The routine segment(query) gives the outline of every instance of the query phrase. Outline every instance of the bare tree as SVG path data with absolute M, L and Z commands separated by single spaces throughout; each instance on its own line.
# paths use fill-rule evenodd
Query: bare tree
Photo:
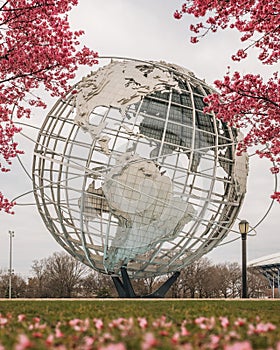
M 202 258 L 185 267 L 180 273 L 179 277 L 172 287 L 168 295 L 174 298 L 183 298 L 188 297 L 192 298 L 199 297 L 205 297 L 205 294 L 209 295 L 209 287 L 207 293 L 205 292 L 206 288 L 206 284 L 210 283 L 210 270 L 211 265 L 209 259 L 205 258 Z
M 34 275 L 34 278 L 29 278 L 29 284 L 28 282 L 29 288 L 29 294 L 34 297 L 38 297 L 41 298 L 46 296 L 45 285 L 47 279 L 46 276 L 47 272 L 46 269 L 47 259 L 40 259 L 42 260 L 37 260 L 33 261 L 33 266 L 32 264 L 31 268 Z
M 20 279 L 14 285 L 17 290 L 16 295 L 30 297 L 63 297 L 67 298 L 74 297 L 85 297 L 89 298 L 100 297 L 116 297 L 117 293 L 113 282 L 110 276 L 102 274 L 90 269 L 74 258 L 66 253 L 56 253 L 45 259 L 37 260 L 32 264 L 33 277 L 28 279 L 27 286 L 19 283 Z M 181 272 L 179 277 L 168 292 L 167 296 L 174 298 L 236 298 L 241 297 L 241 269 L 238 263 L 234 263 L 212 264 L 208 258 L 204 257 L 185 267 Z M 248 297 L 262 297 L 265 293 L 268 287 L 266 279 L 255 271 L 248 270 Z M 137 295 L 146 295 L 151 293 L 159 287 L 169 276 L 162 276 L 154 278 L 146 278 L 132 281 L 133 287 Z M 4 277 L 9 275 L 1 273 L 0 276 L 0 296 L 5 296 L 8 284 Z
M 117 294 L 115 290 L 113 282 L 110 276 L 105 275 L 92 270 L 91 272 L 80 281 L 80 287 L 79 292 L 81 296 L 89 298 L 94 297 L 101 297 L 99 298 L 108 297 L 113 297 L 117 296 Z
M 241 278 L 241 269 L 238 263 L 226 263 L 214 265 L 206 258 L 201 258 L 192 264 L 186 267 L 181 271 L 180 276 L 171 289 L 168 296 L 175 298 L 181 298 L 185 297 L 196 298 L 237 298 L 241 297 L 241 291 L 242 287 Z M 268 287 L 268 284 L 265 278 L 255 271 L 248 270 L 248 296 L 257 298 L 263 296 Z
M 229 293 L 229 297 L 233 298 L 240 297 L 241 297 L 241 291 L 242 287 L 241 282 L 241 269 L 240 265 L 236 262 L 232 263 L 229 263 L 227 264 L 229 273 L 229 279 L 228 283 Z
M 46 259 L 43 259 L 39 261 L 34 261 L 32 268 L 33 272 L 35 275 L 36 281 L 32 281 L 34 287 L 37 288 L 38 297 L 47 297 L 70 298 L 78 287 L 82 279 L 88 272 L 89 268 L 76 259 L 64 252 L 56 253 Z
M 266 291 L 270 288 L 268 280 L 264 277 L 261 273 L 254 269 L 248 269 L 248 275 L 247 273 L 248 283 L 248 297 L 251 298 L 257 298 L 262 297 L 266 295 Z
M 162 278 L 158 277 L 145 277 L 147 278 L 136 279 L 132 281 L 133 287 L 136 293 L 136 295 L 139 295 L 144 296 L 150 294 L 157 289 L 158 286 L 161 285 L 162 281 L 161 283 Z
M 27 289 L 27 285 L 24 279 L 18 274 L 13 274 L 11 277 L 11 294 L 12 298 L 25 298 L 26 296 Z M 3 273 L 0 277 L 0 297 L 3 298 L 8 298 L 9 294 L 9 281 L 10 277 L 9 273 Z

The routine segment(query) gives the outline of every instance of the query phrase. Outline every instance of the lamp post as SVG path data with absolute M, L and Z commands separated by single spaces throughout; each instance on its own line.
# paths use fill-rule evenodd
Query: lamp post
M 10 241 L 9 258 L 9 299 L 11 299 L 12 295 L 12 276 L 13 272 L 12 265 L 12 239 L 14 236 L 14 231 L 9 231 Z
M 249 230 L 249 223 L 245 220 L 241 220 L 239 223 L 239 230 L 241 234 L 242 242 L 242 298 L 247 298 L 247 265 L 246 248 L 247 234 Z

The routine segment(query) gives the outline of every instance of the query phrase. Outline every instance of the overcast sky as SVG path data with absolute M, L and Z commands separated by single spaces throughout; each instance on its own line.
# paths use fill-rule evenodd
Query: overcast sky
M 71 14 L 71 23 L 74 29 L 82 29 L 86 31 L 83 41 L 86 45 L 98 52 L 100 56 L 114 56 L 135 58 L 149 60 L 162 60 L 183 66 L 193 71 L 197 77 L 205 79 L 207 83 L 212 84 L 214 80 L 223 76 L 227 69 L 227 65 L 244 73 L 249 72 L 259 72 L 265 76 L 270 75 L 272 70 L 257 63 L 254 52 L 244 63 L 234 64 L 230 61 L 230 57 L 240 46 L 237 33 L 231 32 L 222 32 L 204 38 L 201 43 L 194 45 L 189 43 L 189 33 L 187 28 L 192 19 L 186 17 L 180 21 L 173 19 L 173 11 L 180 7 L 181 1 L 175 0 L 139 0 L 135 1 L 127 0 L 80 0 L 81 4 L 74 9 Z M 57 251 L 62 250 L 44 226 L 35 206 L 17 206 L 15 216 L 0 213 L 0 269 L 9 269 L 9 230 L 14 231 L 15 235 L 13 242 L 13 267 L 16 273 L 20 273 L 24 276 L 29 275 L 32 261 L 46 257 Z M 252 226 L 256 225 L 262 218 L 271 202 L 269 196 L 274 190 L 274 179 L 269 171 L 270 163 L 250 156 L 250 172 L 248 182 L 248 191 L 245 202 L 239 217 L 247 219 Z M 251 260 L 266 255 L 272 254 L 280 251 L 279 225 L 280 221 L 280 208 L 279 204 L 275 204 L 266 218 L 256 229 L 256 235 L 248 238 L 248 259 Z M 12 172 L 8 174 L 0 174 L 1 189 L 10 199 L 32 190 L 32 184 L 28 177 L 15 160 Z M 241 242 L 238 240 L 233 243 L 222 245 L 207 255 L 213 262 L 240 261 Z M 19 136 L 19 141 L 27 153 L 21 158 L 31 175 L 33 143 Z M 48 111 L 36 110 L 33 115 L 32 124 L 41 125 Z M 35 203 L 32 195 L 26 196 L 18 199 L 18 203 Z M 24 133 L 30 135 L 34 140 L 37 131 L 24 127 Z M 76 81 L 89 72 L 89 68 L 84 68 L 79 71 Z M 48 103 L 49 110 L 55 101 L 46 96 Z M 231 233 L 226 240 L 231 240 L 238 237 L 236 233 Z

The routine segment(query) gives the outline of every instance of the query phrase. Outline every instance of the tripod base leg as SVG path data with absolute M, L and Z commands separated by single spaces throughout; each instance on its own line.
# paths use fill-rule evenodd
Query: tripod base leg
M 122 282 L 119 277 L 113 276 L 112 277 L 115 286 L 117 291 L 120 298 L 164 298 L 166 294 L 173 284 L 176 281 L 180 274 L 180 272 L 176 272 L 154 292 L 150 294 L 142 296 L 137 296 L 136 293 L 135 293 L 126 269 L 127 268 L 123 267 L 121 268 Z

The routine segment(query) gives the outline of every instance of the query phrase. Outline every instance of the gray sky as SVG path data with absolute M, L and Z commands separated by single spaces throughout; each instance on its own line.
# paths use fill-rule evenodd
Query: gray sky
M 238 69 L 241 73 L 258 72 L 266 76 L 278 67 L 263 67 L 257 62 L 255 53 L 251 52 L 250 58 L 241 63 L 234 63 L 230 61 L 230 57 L 240 46 L 236 32 L 223 32 L 207 36 L 198 45 L 189 44 L 189 34 L 187 28 L 192 19 L 185 17 L 182 21 L 173 20 L 173 11 L 181 6 L 181 1 L 175 0 L 140 0 L 136 1 L 126 0 L 80 0 L 81 4 L 71 12 L 71 20 L 73 29 L 84 29 L 86 33 L 83 39 L 83 43 L 95 50 L 102 56 L 114 56 L 127 57 L 150 60 L 162 60 L 183 66 L 193 71 L 197 77 L 204 79 L 211 85 L 215 79 L 223 77 L 229 64 L 233 69 Z M 17 206 L 15 216 L 0 213 L 0 269 L 7 269 L 9 262 L 9 238 L 8 231 L 12 230 L 16 233 L 13 242 L 13 267 L 16 273 L 20 273 L 26 276 L 30 273 L 30 267 L 33 260 L 43 258 L 61 249 L 47 230 L 38 214 L 35 206 Z M 274 179 L 269 171 L 270 163 L 251 156 L 247 196 L 239 217 L 247 219 L 253 227 L 257 224 L 266 212 L 270 202 L 269 194 L 273 193 Z M 280 251 L 279 224 L 280 206 L 275 204 L 265 220 L 257 227 L 255 236 L 249 237 L 248 244 L 248 259 L 250 260 Z M 31 182 L 15 160 L 12 172 L 8 174 L 0 174 L 1 189 L 8 198 L 14 198 L 21 194 L 32 190 Z M 214 262 L 240 261 L 240 255 L 241 243 L 239 239 L 232 243 L 220 246 L 207 255 Z M 33 143 L 28 140 L 18 136 L 19 142 L 26 152 L 22 159 L 31 175 Z M 31 123 L 39 126 L 43 121 L 47 111 L 35 110 Z M 35 203 L 31 194 L 18 199 L 18 203 Z M 89 68 L 82 68 L 79 72 L 76 81 L 89 72 Z M 24 132 L 34 139 L 36 135 L 35 131 L 29 128 L 24 128 Z M 45 95 L 50 110 L 55 100 Z M 226 240 L 232 240 L 239 236 L 232 232 Z

